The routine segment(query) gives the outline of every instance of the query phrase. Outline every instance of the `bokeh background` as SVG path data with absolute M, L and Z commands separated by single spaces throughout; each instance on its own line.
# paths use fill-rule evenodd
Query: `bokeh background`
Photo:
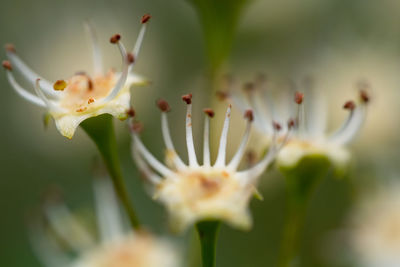
M 245 82 L 261 71 L 267 73 L 271 80 L 283 83 L 289 79 L 298 81 L 307 75 L 313 75 L 318 88 L 327 93 L 332 128 L 336 126 L 347 116 L 341 108 L 342 103 L 356 94 L 354 84 L 360 79 L 367 79 L 372 87 L 372 101 L 365 126 L 353 146 L 354 158 L 349 174 L 343 179 L 328 177 L 322 183 L 313 197 L 308 213 L 302 240 L 302 254 L 303 266 L 348 266 L 340 250 L 333 249 L 330 241 L 332 233 L 344 228 L 354 202 L 363 191 L 387 180 L 398 178 L 399 138 L 400 33 L 399 26 L 400 1 L 390 0 L 375 1 L 371 0 L 254 0 L 249 3 L 242 14 L 234 40 L 232 52 L 225 67 L 237 80 Z M 133 88 L 132 102 L 141 121 L 146 124 L 142 139 L 157 156 L 163 157 L 163 145 L 160 133 L 159 112 L 153 103 L 159 97 L 166 98 L 172 107 L 171 118 L 173 135 L 179 151 L 184 155 L 184 107 L 179 96 L 190 91 L 194 94 L 196 140 L 199 147 L 202 128 L 201 109 L 210 105 L 211 91 L 207 88 L 205 78 L 207 63 L 202 29 L 195 11 L 186 0 L 118 0 L 112 1 L 0 0 L 0 44 L 14 43 L 20 56 L 40 74 L 51 80 L 65 79 L 77 71 L 91 70 L 91 54 L 82 24 L 88 18 L 97 28 L 107 66 L 119 68 L 120 60 L 118 52 L 107 40 L 113 33 L 121 33 L 125 46 L 132 47 L 139 29 L 139 18 L 148 11 L 153 17 L 135 70 L 153 82 L 145 88 Z M 57 184 L 64 192 L 66 201 L 75 209 L 92 211 L 91 165 L 97 154 L 94 145 L 80 129 L 71 141 L 59 135 L 52 122 L 46 130 L 42 122 L 44 111 L 21 99 L 8 84 L 4 73 L 0 77 L 0 151 L 0 266 L 40 266 L 29 243 L 26 224 L 31 210 L 40 205 L 47 187 Z M 273 171 L 264 175 L 261 185 L 264 201 L 252 200 L 252 208 L 255 224 L 251 232 L 241 232 L 223 226 L 218 245 L 218 266 L 272 266 L 276 262 L 285 210 L 283 177 Z M 124 123 L 116 122 L 118 140 L 125 178 L 141 219 L 149 228 L 158 233 L 168 234 L 165 211 L 147 196 L 130 156 L 128 132 Z M 175 237 L 178 243 L 190 241 L 193 233 L 189 230 L 184 237 Z M 240 133 L 242 123 L 232 125 Z M 230 141 L 235 144 L 236 136 L 232 135 Z M 218 121 L 223 117 L 222 113 L 217 115 Z

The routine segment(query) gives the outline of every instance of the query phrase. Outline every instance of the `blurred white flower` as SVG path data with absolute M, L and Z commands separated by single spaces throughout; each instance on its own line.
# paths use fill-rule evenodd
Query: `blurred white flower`
M 398 182 L 380 189 L 376 194 L 368 194 L 351 214 L 350 223 L 350 228 L 347 233 L 355 260 L 361 267 L 395 267 L 400 266 L 400 185 Z
M 338 130 L 331 134 L 326 133 L 327 119 L 327 107 L 321 91 L 317 91 L 312 85 L 312 81 L 308 80 L 307 86 L 304 90 L 304 93 L 298 92 L 294 92 L 294 100 L 289 90 L 280 93 L 280 95 L 274 95 L 268 88 L 264 88 L 265 82 L 264 78 L 260 76 L 255 83 L 249 83 L 244 86 L 244 92 L 231 91 L 227 95 L 242 111 L 250 107 L 254 110 L 255 127 L 261 132 L 263 136 L 270 140 L 273 136 L 273 129 L 271 126 L 273 121 L 281 122 L 287 120 L 294 114 L 294 119 L 289 122 L 294 128 L 293 133 L 289 137 L 287 144 L 282 148 L 277 157 L 277 165 L 283 167 L 293 167 L 297 165 L 300 160 L 307 156 L 322 156 L 326 157 L 337 167 L 343 167 L 350 161 L 350 154 L 345 146 L 352 141 L 359 131 L 365 119 L 366 113 L 366 106 L 369 101 L 369 96 L 366 89 L 368 85 L 364 83 L 359 83 L 359 102 L 347 101 L 342 107 L 349 111 L 349 116 Z
M 180 267 L 177 251 L 167 240 L 154 237 L 149 233 L 142 231 L 138 232 L 124 231 L 124 221 L 120 214 L 119 207 L 112 185 L 108 177 L 102 177 L 95 181 L 95 192 L 97 225 L 99 232 L 99 239 L 94 235 L 91 230 L 87 229 L 83 223 L 61 201 L 56 199 L 48 200 L 45 205 L 44 215 L 45 223 L 41 220 L 31 225 L 30 232 L 33 247 L 43 265 L 47 267 L 162 267 Z
M 3 66 L 7 71 L 7 77 L 11 85 L 20 96 L 32 103 L 47 109 L 49 114 L 55 119 L 56 126 L 60 133 L 68 138 L 72 138 L 76 129 L 82 121 L 92 117 L 107 113 L 112 115 L 120 119 L 127 119 L 127 112 L 130 107 L 130 87 L 134 84 L 144 84 L 144 80 L 132 72 L 133 63 L 137 59 L 150 15 L 144 15 L 141 20 L 142 26 L 135 45 L 131 53 L 127 53 L 125 48 L 120 40 L 121 36 L 117 34 L 111 37 L 110 42 L 118 46 L 122 59 L 122 72 L 118 73 L 113 70 L 106 72 L 103 71 L 102 57 L 100 49 L 94 29 L 87 22 L 86 27 L 91 38 L 93 49 L 94 76 L 90 77 L 87 73 L 81 72 L 77 73 L 66 81 L 62 80 L 58 80 L 54 84 L 42 78 L 27 66 L 16 53 L 16 51 L 13 45 L 6 45 L 6 51 L 9 61 L 3 61 Z M 12 71 L 14 69 L 18 70 L 22 75 L 35 89 L 36 95 L 29 92 L 20 86 L 17 82 Z
M 163 138 L 166 146 L 166 157 L 167 165 L 162 164 L 148 151 L 139 138 L 138 133 L 141 127 L 137 123 L 132 125 L 132 148 L 133 156 L 140 170 L 154 186 L 154 198 L 164 204 L 169 211 L 172 227 L 178 231 L 182 231 L 190 225 L 201 220 L 220 220 L 225 221 L 235 227 L 246 229 L 251 227 L 252 222 L 248 206 L 252 195 L 256 193 L 256 186 L 258 179 L 272 161 L 280 148 L 274 140 L 268 152 L 257 164 L 246 170 L 239 171 L 238 166 L 245 152 L 253 119 L 253 114 L 251 110 L 244 111 L 247 122 L 246 130 L 236 153 L 227 165 L 226 160 L 226 147 L 231 114 L 231 106 L 228 107 L 220 140 L 217 158 L 213 165 L 210 161 L 209 134 L 210 119 L 215 115 L 212 109 L 204 109 L 205 114 L 203 160 L 203 165 L 198 163 L 193 141 L 192 128 L 192 94 L 181 97 L 187 103 L 186 126 L 186 141 L 189 163 L 185 164 L 177 154 L 172 141 L 168 125 L 167 114 L 170 108 L 167 102 L 160 99 L 157 104 L 161 110 L 161 122 Z

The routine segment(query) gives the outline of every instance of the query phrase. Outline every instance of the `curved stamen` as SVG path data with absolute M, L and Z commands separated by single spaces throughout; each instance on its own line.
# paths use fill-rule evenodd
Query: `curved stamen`
M 225 119 L 220 139 L 219 148 L 217 158 L 215 163 L 214 166 L 219 167 L 225 166 L 226 156 L 226 150 L 227 140 L 229 128 L 231 113 L 231 105 L 229 105 L 226 112 Z
M 45 214 L 53 230 L 65 241 L 75 250 L 78 251 L 88 248 L 94 244 L 94 240 L 87 230 L 81 225 L 77 219 L 64 204 L 57 204 L 53 203 L 48 206 L 45 210 Z
M 304 79 L 305 94 L 307 98 L 308 103 L 306 107 L 307 125 L 307 131 L 310 137 L 322 137 L 325 133 L 327 122 L 327 116 L 326 99 L 323 94 L 322 90 L 317 90 L 314 84 L 314 81 L 312 77 L 309 76 Z
M 111 181 L 109 177 L 105 176 L 106 177 L 98 177 L 94 184 L 94 193 L 95 199 L 97 220 L 97 224 L 100 230 L 101 240 L 104 243 L 108 242 L 115 241 L 122 237 L 124 232 L 123 233 L 122 225 L 123 225 L 118 203 L 115 194 Z
M 23 98 L 32 103 L 42 107 L 46 107 L 46 103 L 41 99 L 38 97 L 27 91 L 18 84 L 15 79 L 11 71 L 7 71 L 7 77 L 9 82 L 15 91 Z
M 135 148 L 143 157 L 151 167 L 165 177 L 173 177 L 174 172 L 168 168 L 155 158 L 147 149 L 141 141 L 134 129 L 132 132 L 132 138 L 133 140 L 131 148 L 133 152 Z
M 247 110 L 245 113 L 245 118 L 247 118 L 247 123 L 245 132 L 241 142 L 237 151 L 228 165 L 227 168 L 231 170 L 237 170 L 238 167 L 243 156 L 245 152 L 245 149 L 249 139 L 251 130 L 251 126 L 253 121 L 253 115 L 252 110 Z
M 186 119 L 186 137 L 187 149 L 188 153 L 189 165 L 190 167 L 194 167 L 198 166 L 197 157 L 195 151 L 193 138 L 192 127 L 192 94 L 190 94 L 182 96 L 182 100 L 186 102 L 187 106 Z
M 147 23 L 150 19 L 152 17 L 148 14 L 146 14 L 142 17 L 141 21 L 142 25 L 140 30 L 136 41 L 133 49 L 131 53 L 134 57 L 135 61 L 137 59 L 143 42 L 144 37 L 147 27 Z M 133 66 L 133 64 L 129 67 L 129 72 L 132 68 Z
M 250 83 L 249 83 L 245 85 L 245 89 L 246 93 L 248 96 L 250 104 L 253 108 L 255 114 L 255 118 L 256 122 L 263 131 L 268 134 L 272 134 L 273 130 L 271 126 L 271 122 L 272 118 L 269 113 L 265 108 L 263 104 L 260 103 L 261 99 L 261 98 L 258 92 L 259 92 L 261 88 L 256 88 L 254 84 Z
M 103 101 L 107 102 L 113 100 L 124 87 L 127 80 L 129 67 L 129 62 L 126 50 L 123 44 L 119 41 L 120 37 L 119 35 L 116 35 L 111 38 L 111 42 L 113 43 L 117 43 L 120 53 L 122 58 L 123 70 L 119 79 L 117 83 L 113 89 L 112 88 L 111 92 Z
M 48 99 L 47 98 L 44 94 L 41 87 L 40 83 L 41 79 L 40 81 L 39 77 L 36 81 L 35 87 L 35 91 L 38 96 L 41 98 L 46 105 L 48 109 L 49 109 L 52 111 L 61 111 L 61 108 L 56 105 Z
M 209 108 L 207 108 L 203 110 L 206 115 L 205 118 L 204 128 L 204 132 L 203 151 L 203 165 L 207 167 L 209 167 L 211 166 L 210 161 L 210 153 L 209 140 L 209 136 L 210 118 L 213 118 L 215 114 L 213 110 Z
M 172 141 L 172 139 L 170 133 L 168 119 L 167 112 L 170 110 L 168 102 L 162 99 L 161 99 L 157 101 L 157 104 L 161 111 L 162 111 L 161 115 L 162 133 L 164 141 L 165 144 L 168 151 L 167 152 L 167 156 L 172 158 L 176 168 L 178 169 L 182 169 L 186 167 L 182 160 L 177 153 Z
M 139 170 L 152 184 L 157 185 L 160 183 L 161 183 L 162 179 L 159 175 L 155 174 L 148 166 L 147 164 L 142 158 L 139 151 L 135 148 L 133 148 L 132 151 L 132 156 L 134 159 Z
M 359 131 L 365 119 L 366 115 L 366 111 L 365 102 L 362 103 L 356 107 L 353 101 L 349 101 L 345 103 L 344 108 L 350 111 L 349 116 L 339 129 L 329 138 L 329 141 L 342 145 L 346 144 L 353 140 L 353 139 Z
M 103 73 L 103 63 L 101 51 L 98 41 L 97 35 L 95 30 L 92 24 L 88 21 L 87 20 L 84 24 L 86 30 L 89 36 L 91 42 L 92 50 L 93 68 L 95 75 L 102 75 Z
M 36 80 L 41 75 L 36 74 L 33 70 L 28 67 L 16 53 L 14 48 L 10 45 L 9 45 L 7 46 L 6 47 L 6 54 L 9 59 L 13 65 L 22 75 L 25 79 L 33 85 L 35 84 Z M 58 97 L 59 95 L 53 89 L 52 85 L 49 81 L 42 78 L 41 77 L 43 84 L 43 89 L 45 93 L 53 97 Z

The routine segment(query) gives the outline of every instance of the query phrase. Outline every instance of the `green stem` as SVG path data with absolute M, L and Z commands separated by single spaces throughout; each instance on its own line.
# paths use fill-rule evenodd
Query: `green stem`
M 133 206 L 128 194 L 126 188 L 123 178 L 117 151 L 117 145 L 113 125 L 112 116 L 108 114 L 90 118 L 81 123 L 80 125 L 96 145 L 102 157 L 111 177 L 115 190 L 128 216 L 132 226 L 135 229 L 139 229 L 140 225 Z
M 290 192 L 290 190 L 287 190 L 287 212 L 281 246 L 280 256 L 278 264 L 278 267 L 291 267 L 299 265 L 299 261 L 300 239 L 302 231 L 304 219 L 306 213 L 307 207 L 307 199 L 300 199 L 295 196 L 294 192 Z
M 196 228 L 199 236 L 201 246 L 202 262 L 203 267 L 216 267 L 216 244 L 219 230 L 220 226 L 220 221 L 203 221 L 196 224 Z
M 323 155 L 311 155 L 302 158 L 296 166 L 288 167 L 279 169 L 285 175 L 287 203 L 287 213 L 283 236 L 282 239 L 280 255 L 278 262 L 278 267 L 291 267 L 300 266 L 300 244 L 302 231 L 305 217 L 309 201 L 320 181 L 328 174 L 331 165 L 329 159 Z

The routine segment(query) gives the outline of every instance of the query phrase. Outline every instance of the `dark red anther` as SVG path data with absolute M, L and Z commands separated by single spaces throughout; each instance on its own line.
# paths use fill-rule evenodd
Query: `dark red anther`
M 134 111 L 133 107 L 131 107 L 127 110 L 126 114 L 130 117 L 132 118 L 135 117 L 135 109 Z
M 217 98 L 221 101 L 223 101 L 227 99 L 228 97 L 229 99 L 229 94 L 227 92 L 223 91 L 217 91 L 216 94 Z
M 139 122 L 133 122 L 131 128 L 134 133 L 138 133 L 142 132 L 143 128 L 143 124 Z
M 167 101 L 163 99 L 158 99 L 156 103 L 159 108 L 162 112 L 168 112 L 170 111 L 170 107 Z
M 273 128 L 277 131 L 279 131 L 283 128 L 282 127 L 278 122 L 273 121 L 272 124 L 273 124 Z
M 131 53 L 127 53 L 127 59 L 129 63 L 130 64 L 134 63 L 135 59 L 134 55 Z
M 363 102 L 364 103 L 368 103 L 370 101 L 370 97 L 366 90 L 362 89 L 360 91 L 360 97 Z
M 192 102 L 192 94 L 187 94 L 182 96 L 182 100 L 186 102 L 186 104 L 191 104 Z
M 213 110 L 214 109 L 209 108 L 205 108 L 204 110 L 203 108 L 203 112 L 211 118 L 213 118 L 215 114 Z
M 248 82 L 249 83 L 245 83 L 243 88 L 246 92 L 250 92 L 254 91 L 255 87 L 254 83 Z
M 288 121 L 288 128 L 290 129 L 294 127 L 295 127 L 296 123 L 294 119 L 292 118 L 291 117 Z
M 343 108 L 351 111 L 355 109 L 356 105 L 355 105 L 354 101 L 350 101 L 352 100 L 348 101 L 343 105 Z
M 151 15 L 149 14 L 144 14 L 141 19 L 141 23 L 144 24 L 148 22 L 151 18 Z
M 244 117 L 250 121 L 251 123 L 254 119 L 254 117 L 253 110 L 249 109 L 245 111 Z
M 12 70 L 12 66 L 10 62 L 11 61 L 5 60 L 2 62 L 2 66 L 6 69 L 10 71 Z
M 114 35 L 110 38 L 110 42 L 113 44 L 114 44 L 118 43 L 121 38 L 121 35 L 120 34 L 116 34 Z
M 294 97 L 295 103 L 296 103 L 300 105 L 301 104 L 302 104 L 304 96 L 304 94 L 300 92 L 297 91 L 295 94 L 295 99 Z

